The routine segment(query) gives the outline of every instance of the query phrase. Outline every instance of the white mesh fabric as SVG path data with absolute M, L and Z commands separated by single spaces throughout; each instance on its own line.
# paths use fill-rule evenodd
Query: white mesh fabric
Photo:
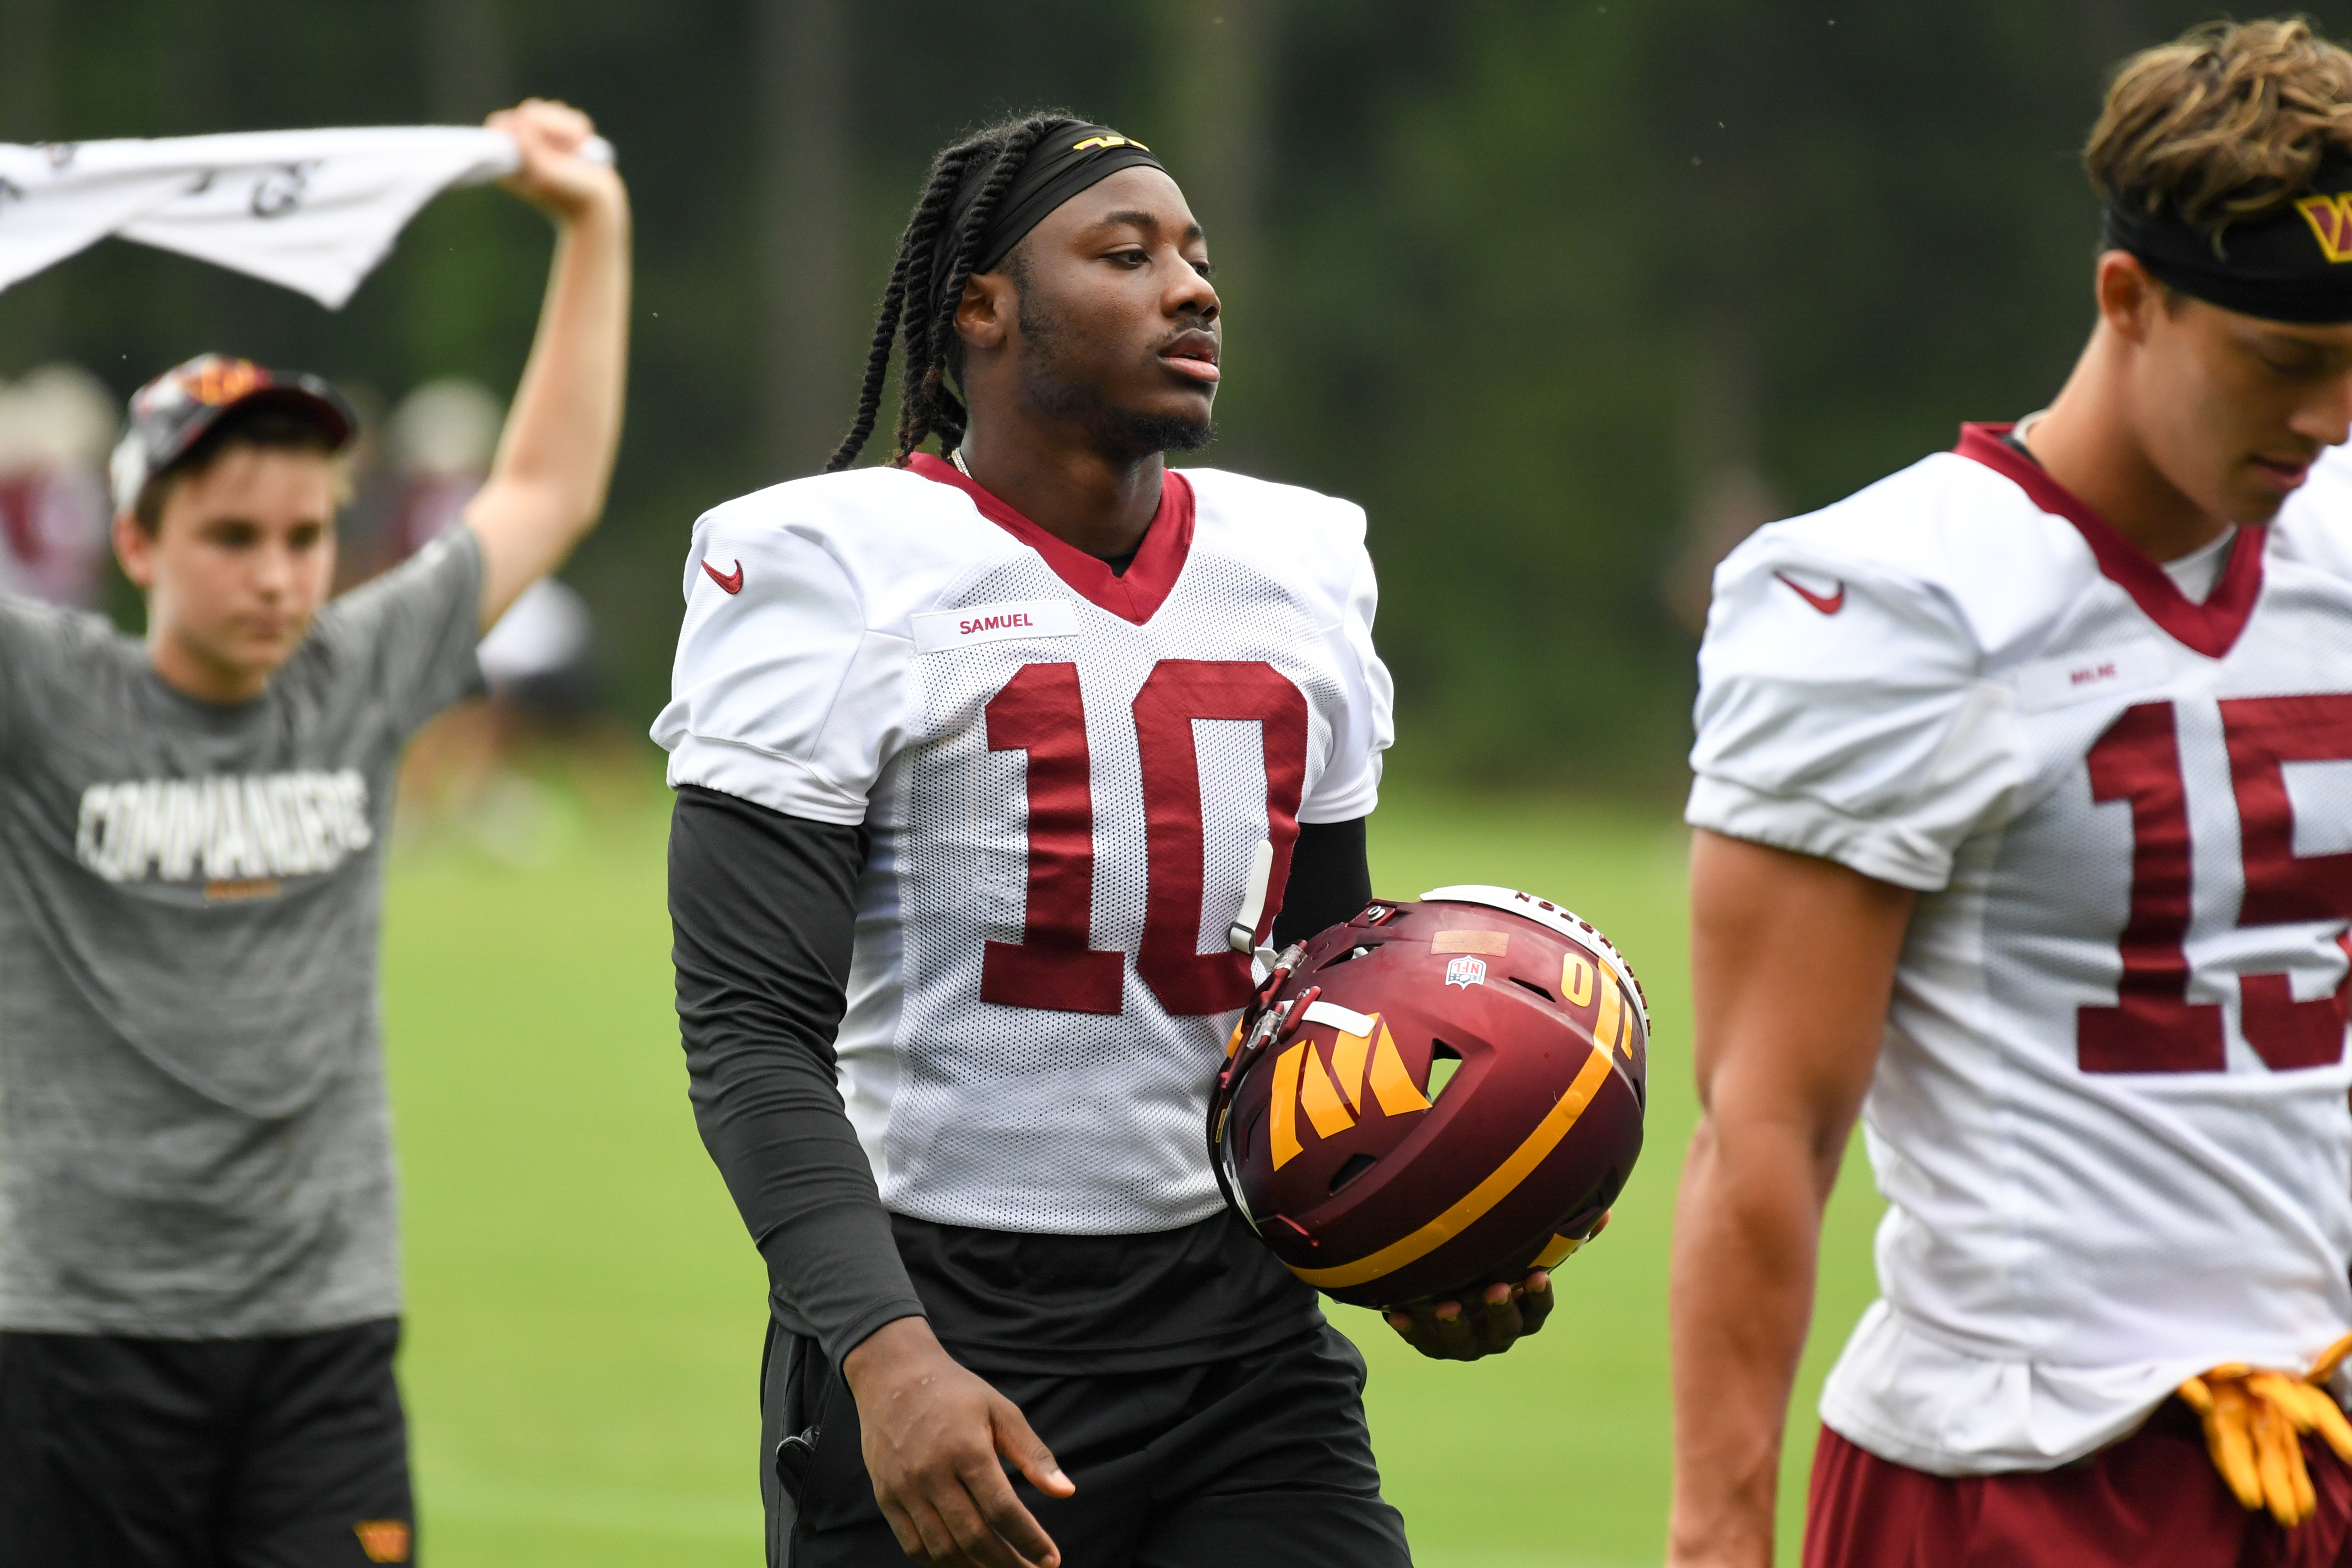
M 1197 720 L 1192 724 L 1199 767 L 1203 827 L 1203 888 L 1215 889 L 1242 868 L 1245 893 L 1246 871 L 1258 843 L 1265 837 L 1266 784 L 1260 724 L 1239 721 Z M 1232 910 L 1214 899 L 1204 900 L 1194 935 L 1196 952 L 1224 950 L 1229 930 L 1237 917 L 1241 898 L 1238 894 Z
M 1206 1098 L 1233 1016 L 1171 1016 L 1134 968 L 1149 896 L 1143 787 L 1132 701 L 1161 659 L 1265 660 L 1297 686 L 1308 709 L 1305 786 L 1309 795 L 1327 763 L 1350 678 L 1298 589 L 1198 538 L 1175 589 L 1145 626 L 1136 626 L 1076 597 L 1034 553 L 987 565 L 933 601 L 943 608 L 1060 598 L 1075 602 L 1077 635 L 958 646 L 914 658 L 908 710 L 912 741 L 877 784 L 851 1004 L 839 1041 L 845 1089 L 889 1208 L 936 1222 L 1033 1232 L 1118 1234 L 1170 1229 L 1211 1215 L 1221 1203 L 1203 1148 Z M 1077 664 L 1091 759 L 1095 848 L 1091 945 L 1124 953 L 1122 1012 L 1103 1016 L 995 1005 L 980 1000 L 984 943 L 1023 941 L 1028 870 L 1025 754 L 990 751 L 983 709 L 1027 663 Z M 1196 952 L 1217 952 L 1244 896 L 1252 850 L 1267 833 L 1265 773 L 1257 724 L 1218 720 L 1194 723 L 1203 821 L 1204 896 Z

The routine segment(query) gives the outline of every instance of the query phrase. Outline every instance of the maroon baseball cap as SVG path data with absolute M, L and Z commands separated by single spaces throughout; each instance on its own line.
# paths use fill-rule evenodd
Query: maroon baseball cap
M 331 451 L 342 451 L 355 436 L 359 421 L 350 404 L 323 379 L 303 373 L 268 370 L 247 360 L 205 353 L 180 364 L 142 386 L 130 400 L 128 423 L 110 461 L 111 493 L 117 512 L 131 511 L 146 482 L 187 453 L 221 417 L 236 408 L 278 407 L 314 423 Z

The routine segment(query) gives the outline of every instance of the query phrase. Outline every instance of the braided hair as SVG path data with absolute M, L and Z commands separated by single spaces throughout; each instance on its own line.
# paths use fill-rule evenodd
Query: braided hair
M 927 184 L 904 232 L 876 322 L 856 415 L 850 430 L 826 464 L 825 472 L 843 471 L 856 459 L 875 428 L 895 338 L 904 335 L 905 348 L 901 396 L 893 463 L 900 467 L 933 434 L 950 453 L 962 441 L 968 411 L 946 378 L 961 368 L 961 343 L 954 326 L 955 313 L 973 268 L 976 248 L 1003 195 L 1040 139 L 1071 120 L 1066 114 L 1034 114 L 992 125 L 942 150 L 932 163 Z M 958 193 L 976 168 L 989 171 L 945 256 L 946 275 L 935 277 L 938 239 Z

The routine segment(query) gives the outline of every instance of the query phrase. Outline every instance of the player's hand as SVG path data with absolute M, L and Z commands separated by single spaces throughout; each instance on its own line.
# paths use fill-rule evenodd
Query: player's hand
M 1383 1316 L 1401 1337 L 1431 1359 L 1471 1361 L 1507 1351 L 1520 1339 L 1538 1332 L 1555 1305 L 1549 1269 L 1530 1270 L 1518 1286 L 1497 1282 L 1486 1288 L 1478 1300 L 1469 1303 L 1454 1300 L 1428 1300 L 1387 1310 Z M 1605 1211 L 1585 1238 L 1588 1243 L 1606 1227 L 1610 1216 Z
M 1549 1270 L 1532 1270 L 1519 1286 L 1499 1281 L 1488 1287 L 1476 1301 L 1467 1304 L 1456 1300 L 1428 1300 L 1391 1309 L 1384 1314 L 1391 1327 L 1421 1353 L 1433 1359 L 1472 1361 L 1507 1351 L 1518 1340 L 1539 1331 L 1554 1302 Z
M 1073 1495 L 1076 1489 L 1013 1404 L 948 1355 L 921 1317 L 889 1322 L 852 1351 L 842 1364 L 862 1421 L 864 1457 L 878 1503 L 900 1546 L 913 1560 L 938 1568 L 1059 1568 L 1059 1550 L 1014 1494 L 1003 1461 L 1009 1461 L 1041 1491 L 1056 1498 Z
M 613 166 L 580 156 L 580 150 L 594 134 L 593 123 L 586 114 L 560 101 L 528 99 L 515 108 L 491 113 L 484 121 L 488 128 L 505 132 L 518 143 L 522 166 L 499 184 L 562 221 L 573 222 L 604 209 L 619 209 L 625 202 L 622 182 Z

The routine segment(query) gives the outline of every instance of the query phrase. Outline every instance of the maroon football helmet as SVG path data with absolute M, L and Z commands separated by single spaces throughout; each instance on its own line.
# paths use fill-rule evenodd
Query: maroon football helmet
M 1649 1019 L 1640 986 L 1622 954 L 1587 921 L 1541 899 L 1499 887 L 1460 886 L 1432 890 L 1420 902 L 1380 903 L 1281 954 L 1268 984 L 1239 1025 L 1209 1110 L 1211 1156 L 1227 1199 L 1292 1271 L 1339 1301 L 1375 1308 L 1468 1293 L 1560 1261 L 1588 1237 L 1622 1188 L 1642 1146 Z

